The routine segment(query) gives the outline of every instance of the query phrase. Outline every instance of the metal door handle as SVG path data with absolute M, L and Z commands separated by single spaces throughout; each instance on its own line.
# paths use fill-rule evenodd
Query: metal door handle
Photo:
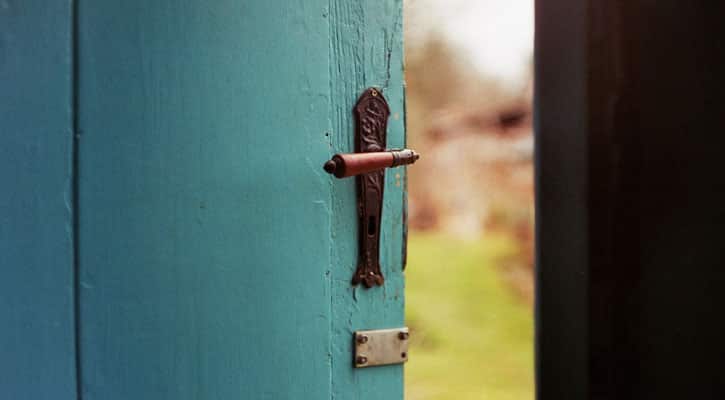
M 401 149 L 379 152 L 337 154 L 324 164 L 324 170 L 338 178 L 343 178 L 370 173 L 388 168 L 416 163 L 420 156 L 414 150 L 408 149 Z
M 353 286 L 362 283 L 366 288 L 383 284 L 384 279 L 379 262 L 379 250 L 380 230 L 385 178 L 385 168 L 414 163 L 420 157 L 415 151 L 407 149 L 386 151 L 386 139 L 387 123 L 390 112 L 387 102 L 380 91 L 375 88 L 368 88 L 360 97 L 354 108 L 355 122 L 355 153 L 345 154 L 337 154 L 324 164 L 324 170 L 338 178 L 357 176 L 357 200 L 359 223 L 359 259 L 357 268 L 352 279 Z

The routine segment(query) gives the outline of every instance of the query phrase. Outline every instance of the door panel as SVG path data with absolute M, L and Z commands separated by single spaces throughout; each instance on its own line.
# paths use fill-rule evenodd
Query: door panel
M 365 86 L 381 86 L 392 107 L 388 146 L 403 145 L 401 3 L 387 0 L 364 6 L 352 1 L 127 1 L 80 2 L 78 6 L 79 235 L 81 376 L 84 399 L 293 399 L 356 398 L 401 399 L 403 369 L 399 366 L 352 370 L 351 331 L 403 325 L 401 261 L 403 170 L 388 172 L 381 249 L 386 286 L 367 290 L 349 286 L 357 261 L 357 224 L 354 180 L 334 181 L 320 166 L 333 152 L 353 150 L 352 105 Z
M 71 4 L 67 1 L 46 2 L 37 0 L 0 1 L 0 185 L 0 309 L 0 399 L 65 400 L 76 399 L 74 326 L 73 199 L 73 140 L 72 51 Z

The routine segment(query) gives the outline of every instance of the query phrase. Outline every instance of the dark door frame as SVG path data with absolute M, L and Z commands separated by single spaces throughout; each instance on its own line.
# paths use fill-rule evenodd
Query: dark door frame
M 725 39 L 720 2 L 701 0 L 686 2 L 671 0 L 536 0 L 536 90 L 535 101 L 537 216 L 537 391 L 539 399 L 600 399 L 725 398 L 725 272 L 725 100 Z

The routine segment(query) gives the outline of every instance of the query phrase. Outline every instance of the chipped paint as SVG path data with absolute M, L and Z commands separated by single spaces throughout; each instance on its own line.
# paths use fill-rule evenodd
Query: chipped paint
M 331 268 L 333 272 L 332 289 L 332 351 L 334 367 L 332 373 L 332 398 L 337 400 L 362 399 L 399 400 L 403 398 L 402 366 L 391 366 L 354 372 L 352 365 L 353 348 L 350 338 L 354 330 L 386 328 L 404 325 L 403 297 L 388 297 L 386 293 L 402 293 L 404 288 L 402 269 L 402 212 L 403 188 L 395 183 L 399 179 L 392 173 L 387 173 L 381 236 L 381 265 L 386 280 L 384 286 L 367 290 L 357 290 L 351 287 L 349 279 L 357 264 L 357 213 L 354 180 L 336 181 L 333 186 L 333 208 L 331 232 L 334 242 Z M 391 109 L 403 110 L 402 2 L 398 0 L 363 2 L 347 0 L 330 0 L 331 58 L 331 98 L 336 100 L 332 103 L 333 151 L 343 153 L 353 151 L 354 137 L 352 107 L 360 93 L 365 87 L 382 87 Z M 400 118 L 392 118 L 388 124 L 388 148 L 404 148 L 404 127 Z M 401 168 L 395 171 L 403 178 L 405 170 Z

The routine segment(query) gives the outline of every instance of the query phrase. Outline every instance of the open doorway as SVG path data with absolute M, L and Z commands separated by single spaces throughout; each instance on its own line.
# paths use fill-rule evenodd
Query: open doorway
M 534 399 L 533 245 L 534 203 L 532 112 L 533 0 L 404 0 L 405 14 L 407 132 L 410 147 L 421 151 L 425 160 L 409 170 L 409 227 L 406 319 L 413 332 L 410 352 L 416 356 L 406 367 L 406 400 L 438 399 Z

